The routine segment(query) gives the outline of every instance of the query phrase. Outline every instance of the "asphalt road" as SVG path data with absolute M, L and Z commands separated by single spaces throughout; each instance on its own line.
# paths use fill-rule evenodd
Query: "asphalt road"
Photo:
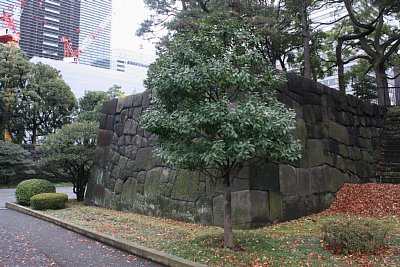
M 124 252 L 85 237 L 53 224 L 39 219 L 7 209 L 0 210 L 0 267 L 17 267 L 21 266 L 38 267 L 53 266 L 68 267 L 105 266 L 103 267 L 145 266 L 153 267 L 162 266 Z
M 15 202 L 15 189 L 0 189 L 0 267 L 21 267 L 19 266 L 40 267 L 50 266 L 59 267 L 84 267 L 88 266 L 99 267 L 103 267 L 145 266 L 154 267 L 163 266 L 116 249 L 104 244 L 83 236 L 51 223 L 20 213 L 5 208 L 5 202 Z M 72 192 L 72 187 L 57 187 L 56 191 L 68 194 L 70 198 L 77 198 Z
M 0 209 L 4 209 L 5 207 L 5 203 L 8 202 L 16 202 L 15 195 L 15 189 L 0 189 Z M 69 198 L 76 198 L 76 195 L 72 192 L 73 188 L 71 187 L 56 187 L 56 192 L 60 193 L 64 193 L 68 194 Z

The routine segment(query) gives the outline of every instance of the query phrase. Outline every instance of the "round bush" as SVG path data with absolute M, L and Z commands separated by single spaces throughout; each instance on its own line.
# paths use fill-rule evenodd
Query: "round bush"
M 37 210 L 54 209 L 60 209 L 65 208 L 66 203 L 68 200 L 68 195 L 63 193 L 42 193 L 34 196 L 30 198 L 31 206 L 32 208 Z
M 19 204 L 24 205 L 30 205 L 30 200 L 32 196 L 42 193 L 52 193 L 56 192 L 56 189 L 54 185 L 50 182 L 46 180 L 42 179 L 29 179 L 31 180 L 26 180 L 19 183 L 17 186 L 15 194 L 16 194 L 16 199 Z
M 380 222 L 372 219 L 362 218 L 351 218 L 347 219 L 330 221 L 322 225 L 323 235 L 323 241 L 326 247 L 327 248 L 335 253 L 340 254 L 367 253 L 372 254 L 379 252 L 387 246 L 387 235 L 388 229 Z

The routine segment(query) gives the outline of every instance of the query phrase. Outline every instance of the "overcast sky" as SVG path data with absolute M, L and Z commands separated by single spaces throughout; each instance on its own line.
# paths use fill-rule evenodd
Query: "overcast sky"
M 138 28 L 141 21 L 142 21 L 150 15 L 150 11 L 146 9 L 144 5 L 143 0 L 114 0 L 113 3 L 114 16 L 112 22 L 112 48 L 119 49 L 127 49 L 135 51 L 142 52 L 148 54 L 155 54 L 154 46 L 150 42 L 146 41 L 141 38 L 136 36 L 135 33 Z

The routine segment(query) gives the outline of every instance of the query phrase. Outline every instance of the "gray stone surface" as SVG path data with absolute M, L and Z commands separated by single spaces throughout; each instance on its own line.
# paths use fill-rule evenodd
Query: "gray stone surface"
M 288 82 L 278 90 L 278 98 L 289 107 L 296 110 L 296 129 L 292 132 L 302 145 L 302 158 L 289 164 L 263 163 L 244 168 L 233 175 L 232 196 L 233 220 L 237 227 L 254 227 L 277 221 L 291 219 L 322 210 L 330 204 L 334 195 L 345 182 L 367 182 L 374 179 L 377 163 L 380 153 L 380 134 L 387 109 L 366 103 L 352 96 L 347 96 L 338 91 L 312 81 L 288 74 Z M 115 100 L 106 103 L 103 107 L 101 127 L 106 127 L 99 134 L 99 148 L 96 152 L 95 163 L 88 186 L 87 203 L 187 221 L 219 225 L 223 224 L 223 194 L 224 186 L 221 179 L 211 179 L 194 172 L 172 169 L 166 166 L 153 154 L 155 137 L 147 133 L 139 123 L 141 114 L 151 103 L 152 90 L 143 93 L 127 97 L 117 105 Z

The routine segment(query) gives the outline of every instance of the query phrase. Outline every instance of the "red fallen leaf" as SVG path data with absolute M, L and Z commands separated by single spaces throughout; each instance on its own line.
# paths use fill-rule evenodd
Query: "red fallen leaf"
M 344 184 L 342 188 L 337 192 L 335 201 L 330 208 L 325 212 L 334 212 L 351 213 L 374 216 L 385 216 L 389 215 L 400 216 L 400 184 L 383 184 L 369 183 L 367 184 Z

